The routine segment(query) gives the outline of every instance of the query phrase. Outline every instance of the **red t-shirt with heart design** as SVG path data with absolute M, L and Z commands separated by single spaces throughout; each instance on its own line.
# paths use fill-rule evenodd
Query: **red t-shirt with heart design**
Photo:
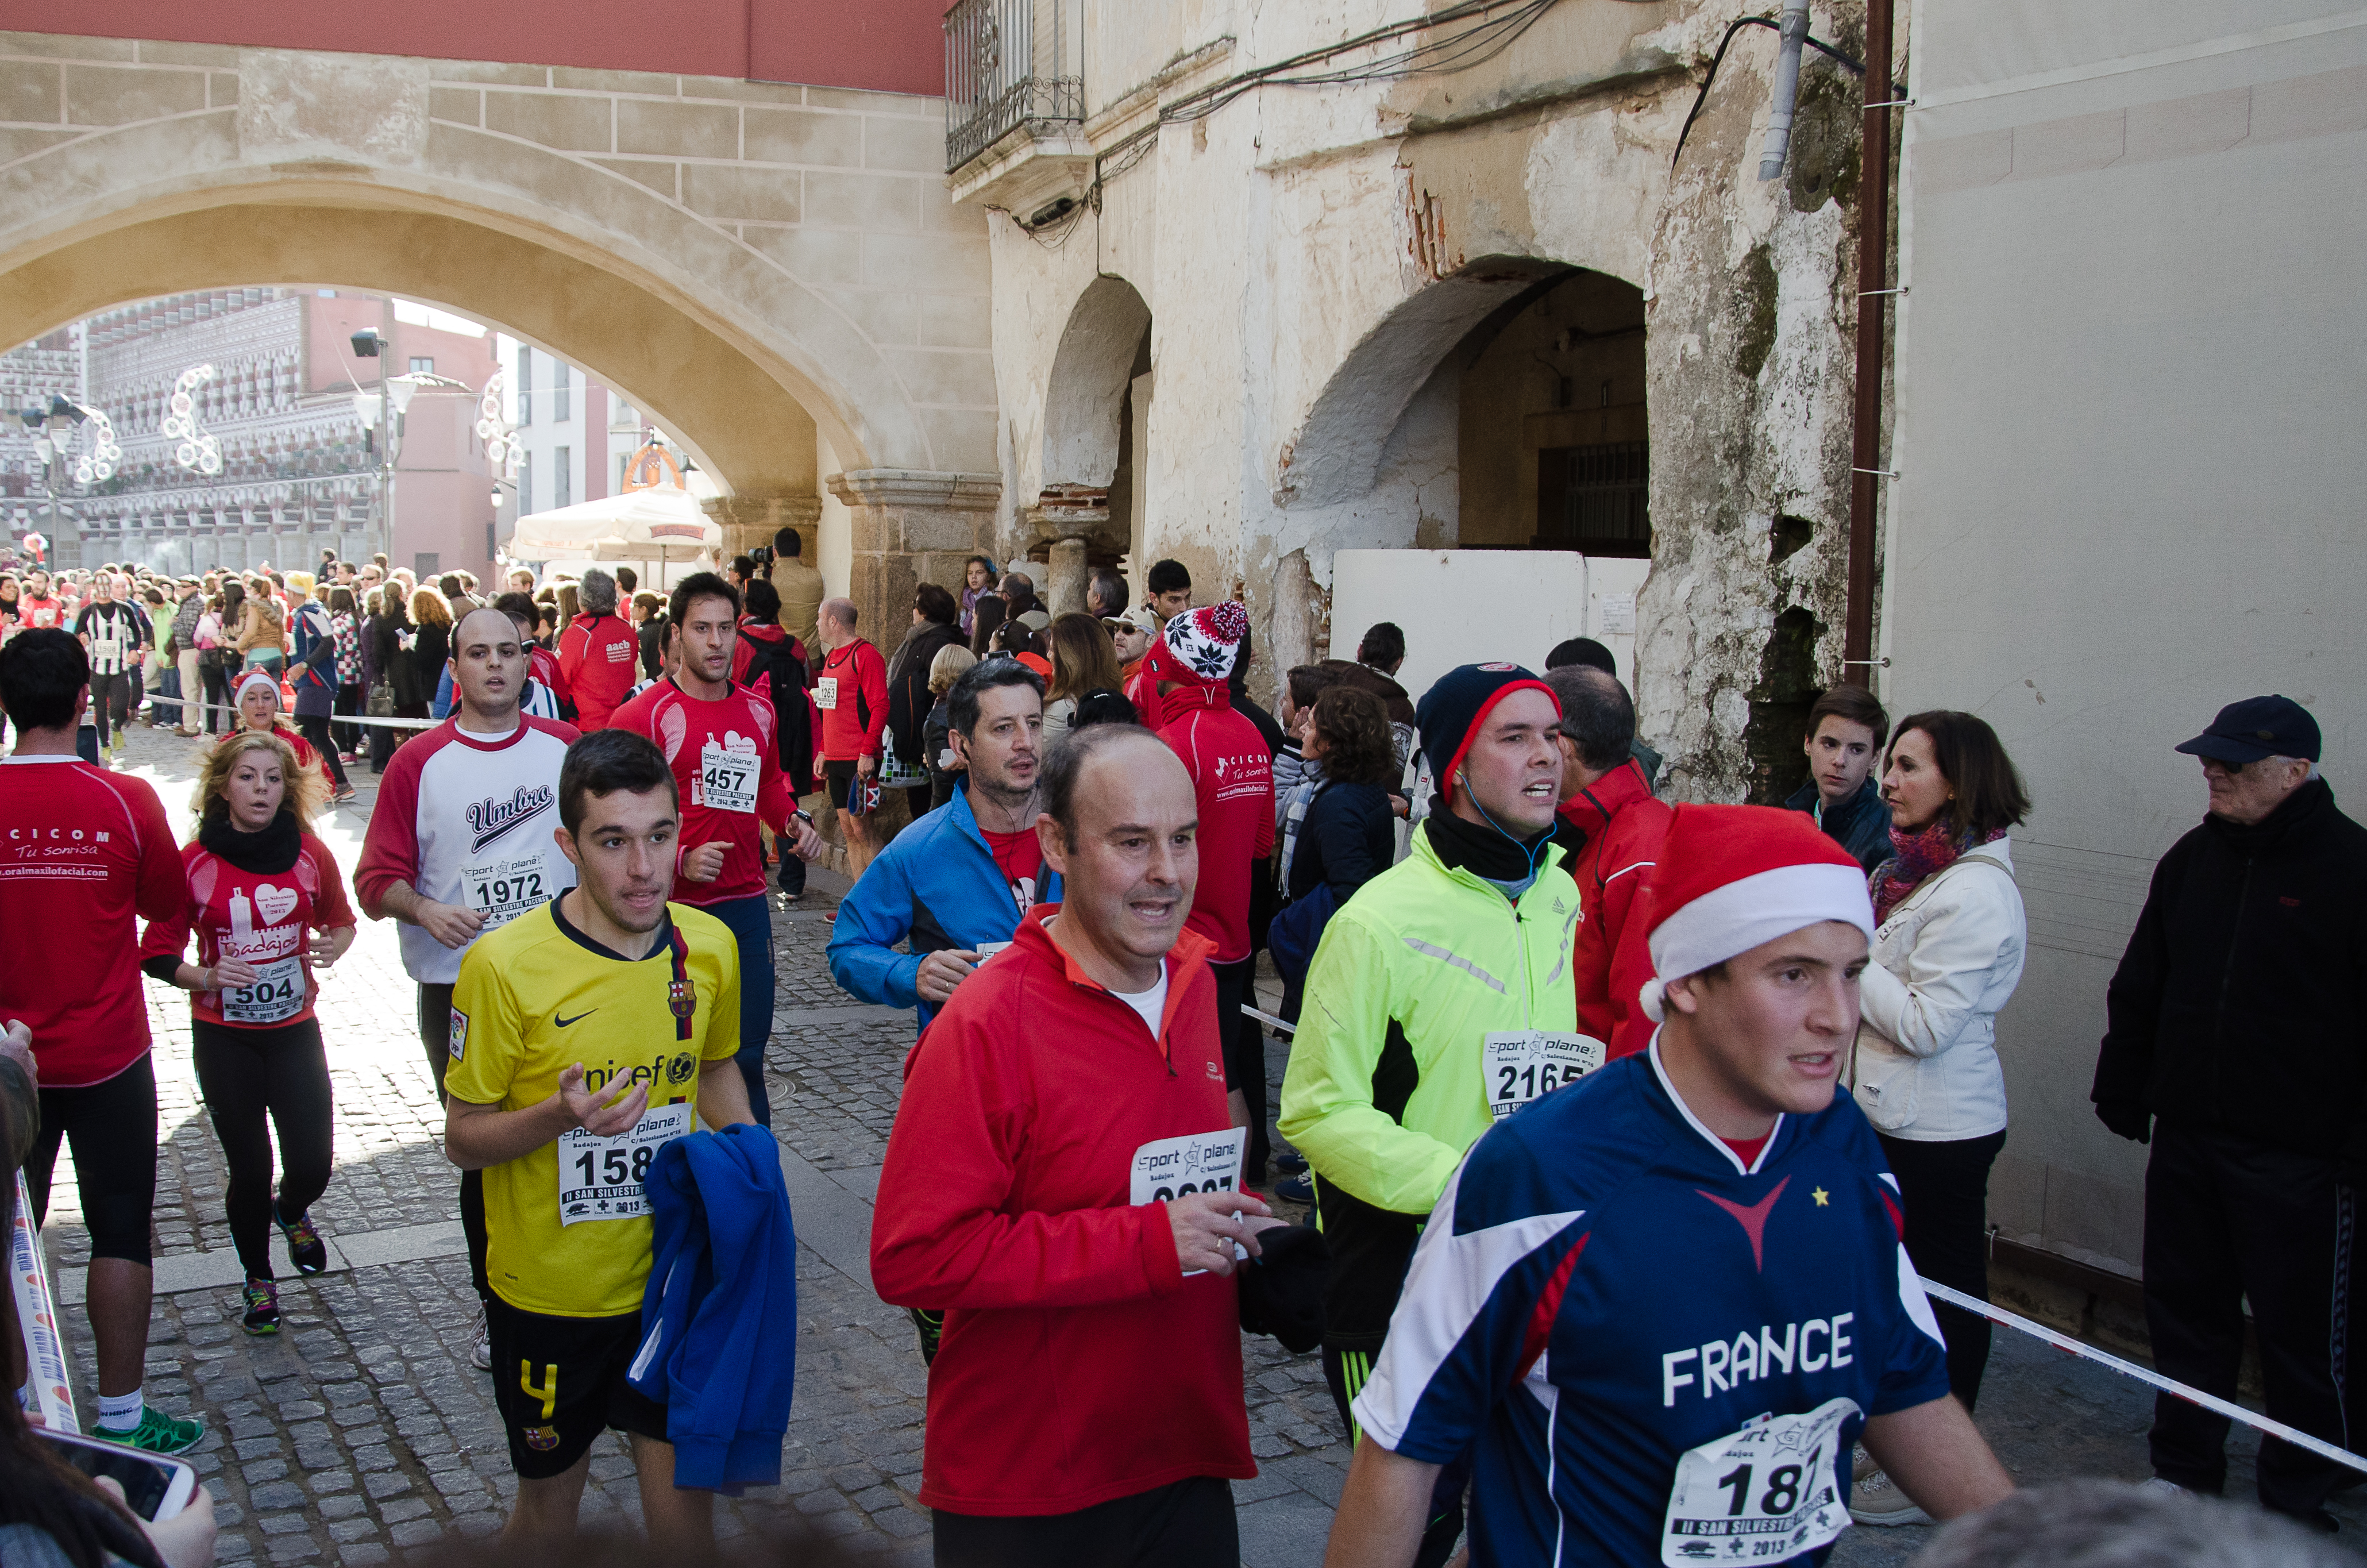
M 141 946 L 142 960 L 182 956 L 193 931 L 198 938 L 197 965 L 210 968 L 225 959 L 242 959 L 260 971 L 255 981 L 244 986 L 191 993 L 194 1018 L 232 1028 L 277 1028 L 311 1018 L 316 988 L 308 954 L 310 933 L 357 924 L 338 867 L 326 846 L 308 833 L 300 835 L 299 856 L 288 871 L 267 875 L 246 871 L 193 842 L 182 851 L 187 893 L 181 912 L 149 925 Z

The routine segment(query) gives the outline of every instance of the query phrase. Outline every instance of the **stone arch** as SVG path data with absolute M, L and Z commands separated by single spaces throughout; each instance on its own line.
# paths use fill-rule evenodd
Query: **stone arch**
M 1344 356 L 1289 440 L 1275 496 L 1282 505 L 1321 507 L 1350 502 L 1372 490 L 1387 448 L 1410 405 L 1446 358 L 1490 317 L 1575 271 L 1569 264 L 1529 256 L 1489 256 L 1422 289 L 1376 321 Z
M 1104 274 L 1094 278 L 1078 299 L 1061 335 L 1046 386 L 1043 474 L 1046 487 L 1067 484 L 1107 488 L 1116 473 L 1121 442 L 1120 412 L 1144 336 L 1152 324 L 1150 309 L 1132 284 L 1122 278 Z

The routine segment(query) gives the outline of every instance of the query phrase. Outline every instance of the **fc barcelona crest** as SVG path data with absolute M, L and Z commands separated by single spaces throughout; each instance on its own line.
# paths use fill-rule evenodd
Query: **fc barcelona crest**
M 687 978 L 673 980 L 669 985 L 669 1006 L 674 1016 L 680 1019 L 688 1019 L 693 1016 L 696 1006 L 696 994 L 693 983 Z

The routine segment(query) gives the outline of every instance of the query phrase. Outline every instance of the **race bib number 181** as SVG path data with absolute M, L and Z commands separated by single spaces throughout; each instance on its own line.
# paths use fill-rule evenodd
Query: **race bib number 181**
M 1696 1562 L 1776 1563 L 1817 1551 L 1834 1540 L 1852 1521 L 1836 1483 L 1840 1428 L 1861 1407 L 1840 1396 L 1806 1414 L 1778 1416 L 1690 1450 L 1681 1458 L 1664 1524 L 1661 1562 L 1675 1568 Z

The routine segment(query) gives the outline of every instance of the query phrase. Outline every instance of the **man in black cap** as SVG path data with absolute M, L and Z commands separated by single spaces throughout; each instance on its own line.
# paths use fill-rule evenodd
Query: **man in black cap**
M 2367 989 L 2367 832 L 2342 814 L 2318 772 L 2320 730 L 2298 703 L 2272 695 L 2229 704 L 2204 733 L 2175 749 L 2199 757 L 2209 790 L 2210 813 L 2165 855 L 2108 996 L 2108 1026 L 2090 1096 L 2104 1125 L 2138 1142 L 2150 1142 L 2143 1268 L 2146 1312 L 2157 1369 L 2224 1399 L 2235 1398 L 2248 1299 L 2259 1339 L 2268 1414 L 2305 1432 L 2356 1449 L 2342 1407 L 2350 1277 L 2359 1187 L 2367 1177 L 2367 1040 L 2362 1040 L 2362 992 Z M 2150 1434 L 2155 1482 L 2216 1495 L 2225 1485 L 2227 1420 L 2164 1393 Z M 2272 1437 L 2263 1440 L 2258 1472 L 2260 1504 L 2331 1532 L 2324 1504 L 2344 1471 Z

